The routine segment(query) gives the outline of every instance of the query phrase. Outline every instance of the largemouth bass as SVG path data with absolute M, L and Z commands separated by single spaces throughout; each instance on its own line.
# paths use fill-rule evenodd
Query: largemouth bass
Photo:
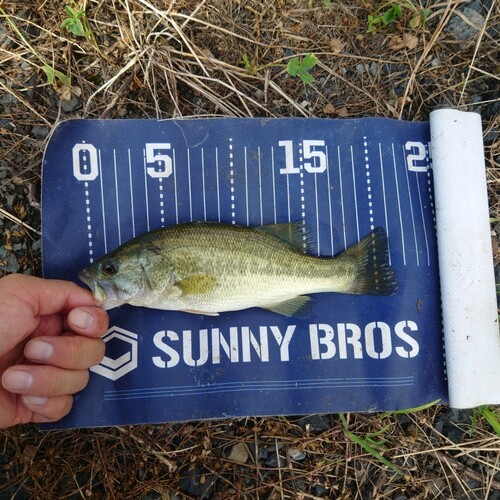
M 287 316 L 300 315 L 310 299 L 306 294 L 329 292 L 359 294 L 392 295 L 397 291 L 397 279 L 387 260 L 387 239 L 384 229 L 378 228 L 357 244 L 335 257 L 314 257 L 303 252 L 304 242 L 302 223 L 278 224 L 252 228 L 205 222 L 181 224 L 152 231 L 127 242 L 82 271 L 78 277 L 91 288 L 98 303 L 107 310 L 123 304 L 209 315 L 255 307 L 267 309 Z

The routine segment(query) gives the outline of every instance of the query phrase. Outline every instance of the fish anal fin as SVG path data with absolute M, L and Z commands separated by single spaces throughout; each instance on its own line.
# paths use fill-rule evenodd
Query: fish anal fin
M 179 288 L 182 292 L 182 296 L 197 294 L 203 294 L 211 292 L 215 287 L 217 283 L 217 278 L 213 275 L 202 273 L 198 273 L 200 274 L 195 274 L 177 281 L 174 285 Z
M 296 222 L 273 224 L 260 226 L 253 228 L 257 231 L 267 233 L 289 244 L 295 249 L 304 253 L 310 246 L 311 238 L 308 230 L 303 221 L 294 221 Z
M 196 310 L 189 309 L 185 309 L 180 311 L 193 314 L 205 315 L 210 316 L 219 316 L 219 313 L 215 312 L 200 311 Z
M 291 317 L 291 316 L 298 317 L 304 317 L 308 316 L 311 300 L 310 296 L 298 296 L 291 299 L 278 303 L 268 306 L 264 307 L 264 309 L 286 316 Z

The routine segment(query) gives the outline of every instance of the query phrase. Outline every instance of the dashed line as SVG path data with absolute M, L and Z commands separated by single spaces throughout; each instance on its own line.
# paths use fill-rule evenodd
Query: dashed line
M 369 213 L 370 229 L 373 231 L 375 227 L 374 225 L 373 208 L 372 195 L 371 190 L 370 167 L 368 152 L 367 138 L 363 137 L 364 154 L 366 173 L 367 192 L 368 200 Z
M 304 180 L 304 176 L 303 153 L 303 146 L 300 142 L 299 150 L 300 180 L 300 189 L 301 211 L 302 222 L 303 234 L 303 248 L 305 252 L 307 248 L 306 231 L 306 226 L 305 215 L 306 217 L 305 208 L 305 199 Z
M 164 198 L 162 178 L 161 177 L 157 180 L 159 180 L 159 185 L 158 183 L 159 188 L 160 208 L 160 218 L 161 226 L 164 227 L 165 220 L 164 215 L 165 211 L 164 210 Z
M 86 180 L 84 184 L 85 188 L 85 196 L 86 216 L 88 236 L 89 256 L 90 263 L 93 263 L 94 259 L 93 258 L 93 247 L 92 232 L 90 204 L 89 184 Z
M 234 158 L 232 138 L 229 138 L 229 156 L 230 178 L 230 183 L 231 215 L 231 222 L 233 225 L 236 223 L 235 218 L 235 202 L 234 171 Z

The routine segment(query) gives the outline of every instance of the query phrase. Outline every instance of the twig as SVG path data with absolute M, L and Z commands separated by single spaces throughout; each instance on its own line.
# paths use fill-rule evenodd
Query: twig
M 0 206 L 0 214 L 4 215 L 6 218 L 35 233 L 41 236 L 41 232 L 33 228 L 15 216 L 11 214 L 2 208 Z

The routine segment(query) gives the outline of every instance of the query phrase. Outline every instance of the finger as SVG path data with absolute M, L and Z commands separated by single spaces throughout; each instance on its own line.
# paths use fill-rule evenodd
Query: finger
M 98 307 L 77 307 L 69 312 L 67 319 L 67 325 L 68 329 L 80 334 L 93 337 L 101 337 L 107 331 L 109 324 L 109 318 L 106 311 Z
M 42 338 L 38 337 L 28 342 L 25 347 L 24 352 L 25 357 L 29 360 L 38 363 L 50 364 L 52 366 L 69 369 L 86 369 L 99 363 L 103 359 L 105 348 L 104 342 L 100 339 L 90 338 L 78 335 L 72 335 L 70 336 L 44 337 Z
M 0 290 L 9 291 L 10 300 L 30 307 L 32 311 L 33 316 L 43 316 L 58 313 L 66 313 L 78 306 L 92 306 L 96 303 L 91 291 L 80 287 L 74 283 L 67 281 L 43 279 L 31 276 L 18 274 L 14 274 L 5 277 L 0 280 Z
M 49 397 L 73 394 L 80 391 L 87 385 L 89 378 L 88 370 L 68 370 L 56 367 L 44 365 L 17 365 L 6 370 L 2 377 L 2 385 L 8 391 L 14 393 L 34 396 Z
M 33 412 L 31 421 L 36 423 L 57 421 L 69 413 L 72 407 L 73 399 L 71 395 L 65 395 L 46 398 L 48 397 L 30 396 L 22 396 L 23 405 Z

